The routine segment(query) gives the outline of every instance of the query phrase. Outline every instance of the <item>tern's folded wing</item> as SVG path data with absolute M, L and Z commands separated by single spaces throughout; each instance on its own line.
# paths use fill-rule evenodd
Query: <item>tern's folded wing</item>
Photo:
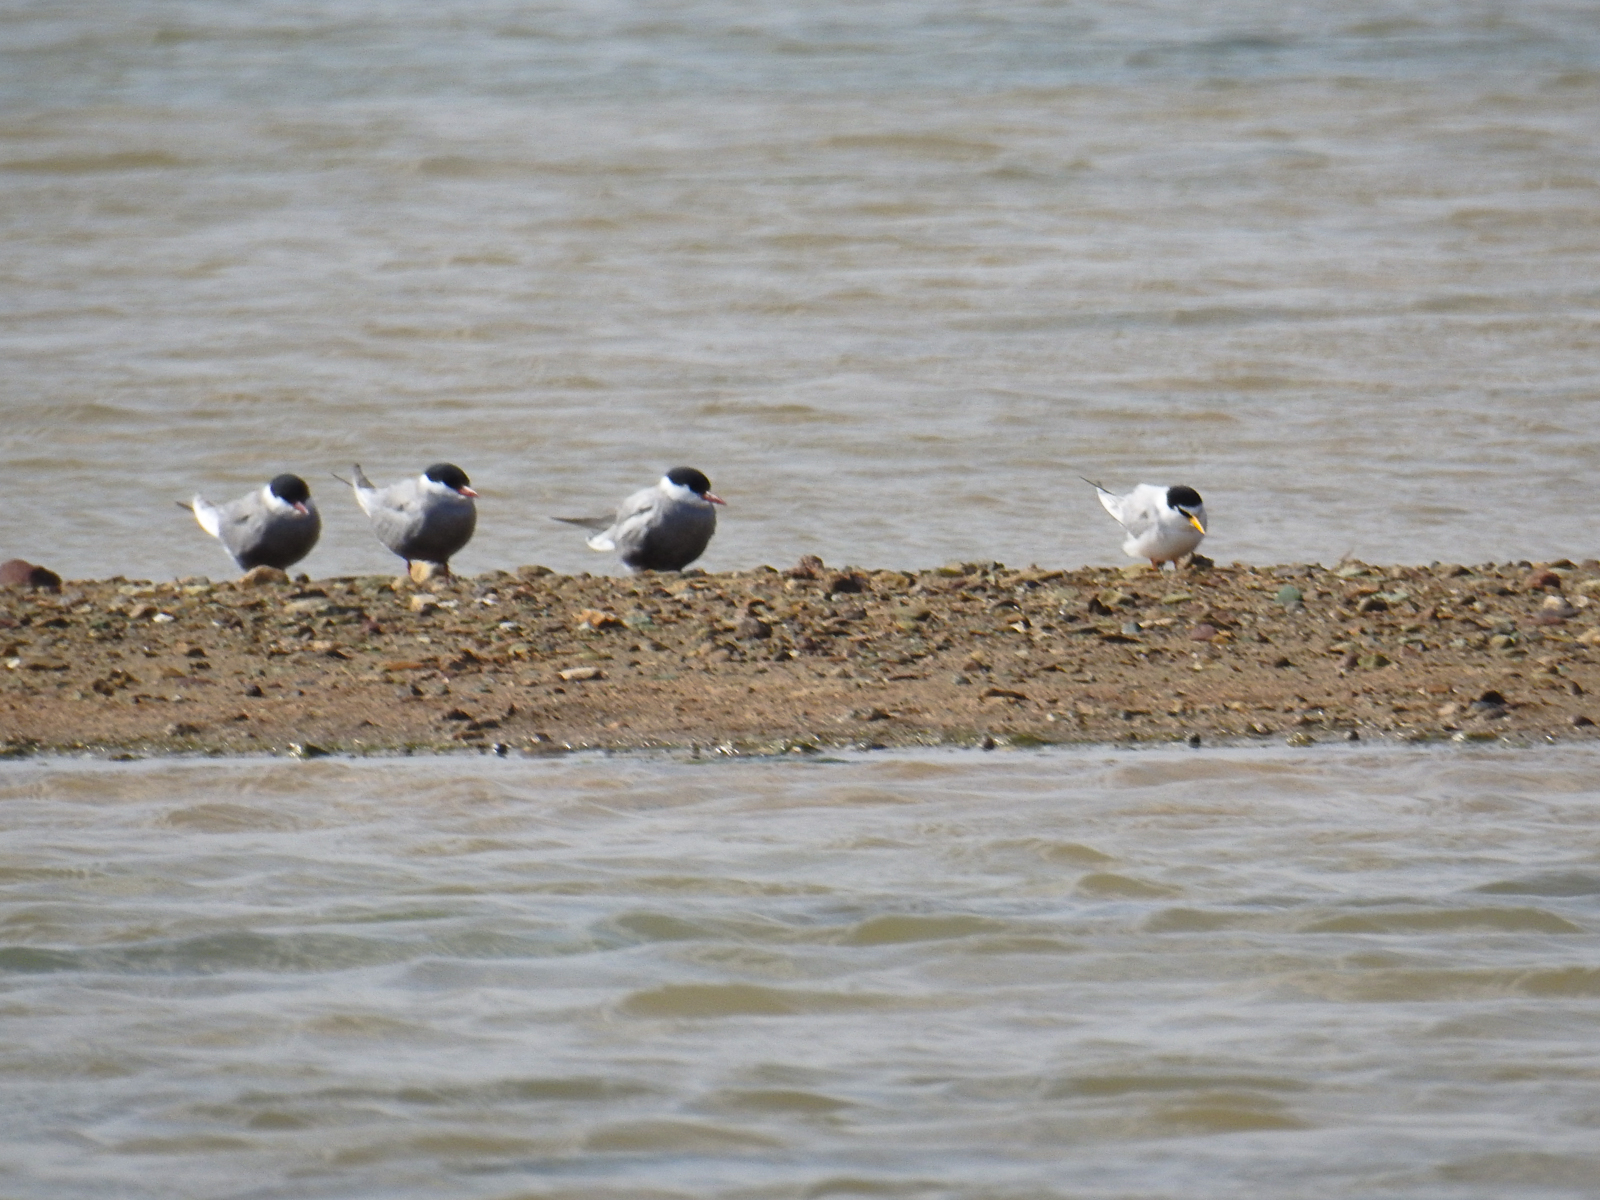
M 614 517 L 614 540 L 620 545 L 626 545 L 643 536 L 656 517 L 662 494 L 657 488 L 648 488 L 635 493 L 627 498 L 619 507 Z
M 399 553 L 415 538 L 424 518 L 416 488 L 407 481 L 374 492 L 357 490 L 357 496 L 379 541 L 392 551 Z
M 1118 499 L 1119 506 L 1116 514 L 1131 538 L 1139 538 L 1159 524 L 1163 512 L 1165 490 L 1149 485 L 1141 485 Z

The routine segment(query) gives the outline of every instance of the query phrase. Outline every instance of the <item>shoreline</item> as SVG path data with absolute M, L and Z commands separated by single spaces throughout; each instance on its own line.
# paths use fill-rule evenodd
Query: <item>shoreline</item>
M 381 575 L 297 581 L 267 569 L 239 581 L 65 581 L 58 591 L 0 587 L 0 755 L 431 754 L 461 751 L 543 754 L 585 749 L 773 753 L 921 746 L 1311 742 L 1346 740 L 1570 741 L 1600 738 L 1600 561 L 1419 566 L 1209 565 L 1158 574 L 1143 564 L 1065 570 L 971 562 L 915 572 L 826 567 L 812 558 L 793 568 L 616 577 L 560 576 L 538 566 L 421 583 Z

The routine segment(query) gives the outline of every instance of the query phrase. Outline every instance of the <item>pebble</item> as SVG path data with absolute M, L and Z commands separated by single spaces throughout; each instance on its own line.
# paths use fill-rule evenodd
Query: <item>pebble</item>
M 868 588 L 866 580 L 860 574 L 841 574 L 832 578 L 827 585 L 827 590 L 834 594 L 854 594 L 867 592 Z
M 742 640 L 752 641 L 769 639 L 772 635 L 772 627 L 767 623 L 751 615 L 747 615 L 740 620 L 736 629 L 736 637 Z
M 237 582 L 238 586 L 248 588 L 290 583 L 289 576 L 285 571 L 271 566 L 261 565 L 246 571 Z

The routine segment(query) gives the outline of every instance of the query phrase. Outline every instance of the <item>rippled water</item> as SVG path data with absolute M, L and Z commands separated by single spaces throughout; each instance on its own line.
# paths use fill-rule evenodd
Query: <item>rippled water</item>
M 663 757 L 300 763 L 13 764 L 0 773 L 0 1192 L 17 1197 L 818 1197 L 1594 1196 L 1600 1145 L 1600 759 L 1593 750 L 1323 750 L 891 753 L 839 762 L 694 762 Z
M 730 502 L 708 568 L 791 562 L 803 552 L 878 566 L 925 566 L 953 559 L 1059 563 L 1119 561 L 1118 536 L 1077 476 L 1192 483 L 1206 496 L 1222 561 L 1500 559 L 1596 554 L 1597 380 L 1600 7 L 1558 0 L 1310 3 L 901 2 L 445 3 L 32 0 L 0 8 L 0 469 L 0 551 L 45 560 L 69 575 L 227 573 L 226 560 L 171 503 L 198 488 L 227 497 L 287 466 L 311 477 L 329 511 L 313 574 L 390 567 L 327 472 L 356 459 L 385 480 L 444 456 L 463 463 L 486 498 L 466 571 L 538 561 L 566 570 L 613 568 L 545 516 L 598 510 L 679 460 L 702 466 Z

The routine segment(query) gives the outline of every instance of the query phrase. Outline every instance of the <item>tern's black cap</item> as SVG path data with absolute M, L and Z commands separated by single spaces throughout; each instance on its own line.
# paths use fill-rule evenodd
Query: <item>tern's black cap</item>
M 428 467 L 424 472 L 425 478 L 458 491 L 471 485 L 468 476 L 458 467 L 449 463 L 437 463 Z
M 671 482 L 679 486 L 687 488 L 697 495 L 705 495 L 711 489 L 711 482 L 703 473 L 696 469 L 689 467 L 676 467 L 666 472 L 666 478 Z
M 274 477 L 268 484 L 269 492 L 288 504 L 307 503 L 310 499 L 310 490 L 305 481 L 297 475 L 285 473 Z
M 1203 506 L 1203 500 L 1197 491 L 1186 486 L 1173 486 L 1168 489 L 1166 496 L 1166 504 L 1173 509 L 1195 509 Z

